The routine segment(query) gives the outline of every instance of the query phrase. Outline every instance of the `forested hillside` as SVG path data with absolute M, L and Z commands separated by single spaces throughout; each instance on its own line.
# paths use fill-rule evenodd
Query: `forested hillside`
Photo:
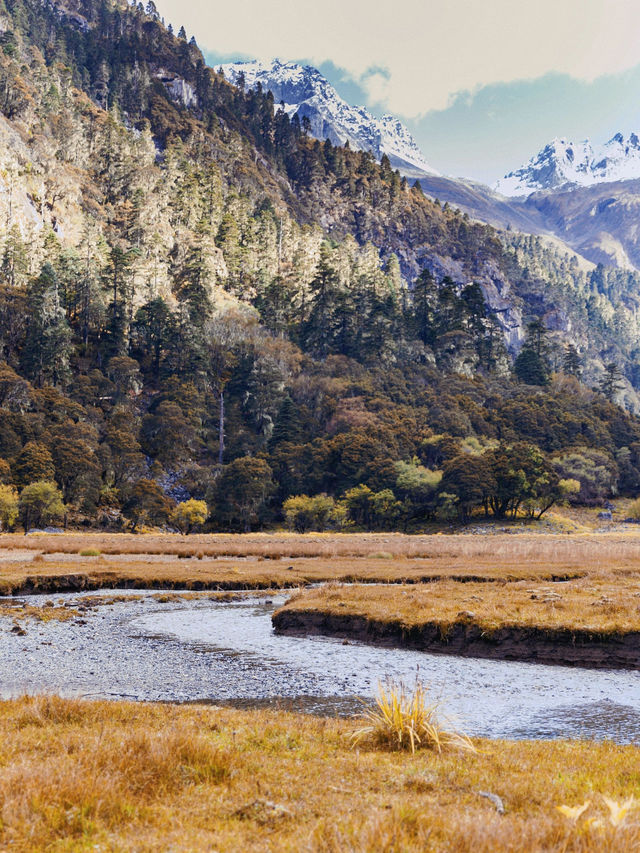
M 43 525 L 65 516 L 69 522 L 112 526 L 162 524 L 234 529 L 288 521 L 298 527 L 349 526 L 412 529 L 434 519 L 466 519 L 478 509 L 497 517 L 524 512 L 536 516 L 560 499 L 597 503 L 610 494 L 640 490 L 640 421 L 615 403 L 636 401 L 638 328 L 633 276 L 600 268 L 587 272 L 534 239 L 498 232 L 428 198 L 370 155 L 316 141 L 260 91 L 244 92 L 207 67 L 195 42 L 164 27 L 151 2 L 146 7 L 81 0 L 59 4 L 7 0 L 0 8 L 0 221 L 2 229 L 0 293 L 0 513 L 3 524 Z

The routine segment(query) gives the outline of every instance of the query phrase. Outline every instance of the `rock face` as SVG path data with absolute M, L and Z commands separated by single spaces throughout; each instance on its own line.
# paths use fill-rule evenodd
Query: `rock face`
M 370 151 L 379 160 L 385 153 L 389 158 L 392 166 L 408 177 L 416 178 L 438 174 L 430 165 L 407 128 L 394 116 L 375 117 L 363 107 L 352 106 L 342 99 L 323 75 L 315 68 L 275 59 L 269 64 L 253 61 L 228 64 L 221 66 L 229 82 L 251 89 L 260 84 L 263 90 L 271 90 L 277 109 L 284 101 L 284 108 L 290 117 L 307 118 L 310 124 L 310 134 L 319 139 L 328 139 L 335 145 L 344 145 L 346 141 L 353 149 Z
M 172 99 L 186 107 L 197 107 L 198 100 L 193 87 L 182 78 L 168 72 L 160 71 L 157 75 L 158 79 L 164 84 Z

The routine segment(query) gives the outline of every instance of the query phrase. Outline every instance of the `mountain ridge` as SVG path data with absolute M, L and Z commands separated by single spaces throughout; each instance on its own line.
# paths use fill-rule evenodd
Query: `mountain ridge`
M 426 519 L 464 517 L 468 484 L 448 475 L 441 488 L 424 490 L 425 471 L 468 471 L 525 467 L 551 498 L 560 478 L 580 479 L 582 470 L 607 472 L 595 499 L 617 487 L 629 494 L 640 490 L 640 421 L 614 402 L 637 410 L 640 277 L 622 270 L 582 268 L 578 259 L 533 237 L 479 223 L 450 204 L 430 199 L 392 168 L 387 158 L 316 140 L 260 89 L 239 89 L 207 66 L 195 42 L 164 27 L 152 8 L 107 0 L 70 0 L 67 10 L 35 0 L 12 0 L 0 36 L 0 104 L 6 141 L 1 158 L 0 220 L 7 224 L 0 241 L 0 477 L 12 486 L 60 489 L 72 523 L 118 527 L 169 524 L 175 500 L 205 500 L 212 530 L 282 524 L 289 496 L 325 495 L 350 514 L 347 501 L 365 499 L 371 523 L 380 528 L 423 525 Z M 580 499 L 595 500 L 590 478 Z M 520 489 L 516 499 L 536 502 Z
M 533 192 L 557 189 L 573 185 L 583 187 L 636 179 L 640 178 L 640 138 L 633 132 L 627 138 L 621 133 L 617 133 L 603 145 L 594 147 L 588 139 L 575 143 L 557 136 L 521 167 L 507 174 L 492 186 L 495 191 L 508 197 L 526 196 Z
M 349 105 L 322 74 L 312 66 L 273 59 L 270 64 L 254 60 L 223 64 L 219 67 L 230 82 L 252 89 L 258 84 L 273 94 L 275 110 L 282 102 L 287 116 L 309 121 L 309 132 L 318 139 L 328 139 L 335 145 L 344 145 L 347 141 L 352 149 L 371 151 L 378 161 L 386 153 L 393 168 L 397 168 L 401 174 L 414 179 L 439 174 L 428 162 L 413 137 L 400 120 L 388 113 L 377 119 L 365 107 Z

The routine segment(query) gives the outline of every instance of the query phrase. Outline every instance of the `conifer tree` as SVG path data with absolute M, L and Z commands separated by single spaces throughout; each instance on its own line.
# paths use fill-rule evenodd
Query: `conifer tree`
M 71 351 L 71 331 L 68 325 L 64 309 L 60 302 L 58 281 L 52 265 L 47 262 L 43 267 L 39 277 L 28 286 L 28 300 L 30 308 L 30 314 L 25 343 L 22 353 L 22 367 L 29 378 L 38 385 L 45 383 L 56 385 L 66 380 L 69 372 L 69 359 Z
M 524 344 L 514 363 L 514 371 L 518 379 L 525 384 L 544 386 L 548 384 L 550 371 L 548 357 L 547 329 L 539 318 L 529 323 Z
M 340 294 L 339 279 L 337 272 L 332 263 L 331 250 L 328 244 L 324 243 L 321 248 L 320 256 L 315 275 L 309 286 L 311 297 L 311 307 L 304 331 L 304 338 L 306 346 L 320 358 L 326 357 L 330 352 L 339 329 L 340 319 L 337 315 L 338 302 Z
M 433 345 L 435 338 L 435 314 L 438 296 L 438 288 L 432 273 L 426 268 L 414 282 L 412 294 L 412 314 L 414 332 L 417 338 L 427 346 Z
M 617 395 L 622 389 L 624 385 L 622 380 L 623 376 L 617 363 L 611 362 L 605 366 L 605 373 L 600 382 L 600 389 L 609 402 L 614 402 Z
M 298 409 L 296 405 L 288 394 L 282 402 L 275 422 L 271 438 L 269 444 L 271 450 L 283 443 L 288 442 L 295 443 L 301 438 L 301 423 Z
M 566 345 L 562 364 L 562 368 L 564 373 L 580 379 L 582 372 L 581 360 L 577 350 L 574 344 L 570 343 Z

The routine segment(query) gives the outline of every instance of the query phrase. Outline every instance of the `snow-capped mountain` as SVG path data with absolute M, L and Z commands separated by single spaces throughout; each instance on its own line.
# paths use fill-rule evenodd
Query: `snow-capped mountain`
M 272 91 L 277 108 L 284 102 L 284 108 L 291 118 L 296 113 L 301 120 L 306 116 L 310 123 L 310 134 L 319 139 L 330 139 L 334 145 L 343 145 L 347 140 L 352 149 L 371 151 L 378 160 L 386 153 L 393 167 L 408 177 L 415 178 L 439 174 L 429 164 L 408 129 L 395 117 L 386 114 L 379 120 L 363 107 L 353 107 L 343 100 L 326 78 L 315 68 L 275 59 L 270 63 L 253 61 L 224 64 L 222 68 L 226 78 L 236 85 L 243 83 L 246 89 L 253 89 L 259 82 L 263 89 Z
M 595 184 L 636 179 L 640 178 L 640 138 L 633 132 L 627 139 L 620 132 L 603 145 L 594 147 L 589 140 L 574 143 L 562 138 L 556 138 L 546 146 L 526 164 L 519 169 L 509 173 L 493 186 L 496 191 L 506 196 L 523 196 L 539 190 L 555 189 L 566 185 L 591 186 Z

